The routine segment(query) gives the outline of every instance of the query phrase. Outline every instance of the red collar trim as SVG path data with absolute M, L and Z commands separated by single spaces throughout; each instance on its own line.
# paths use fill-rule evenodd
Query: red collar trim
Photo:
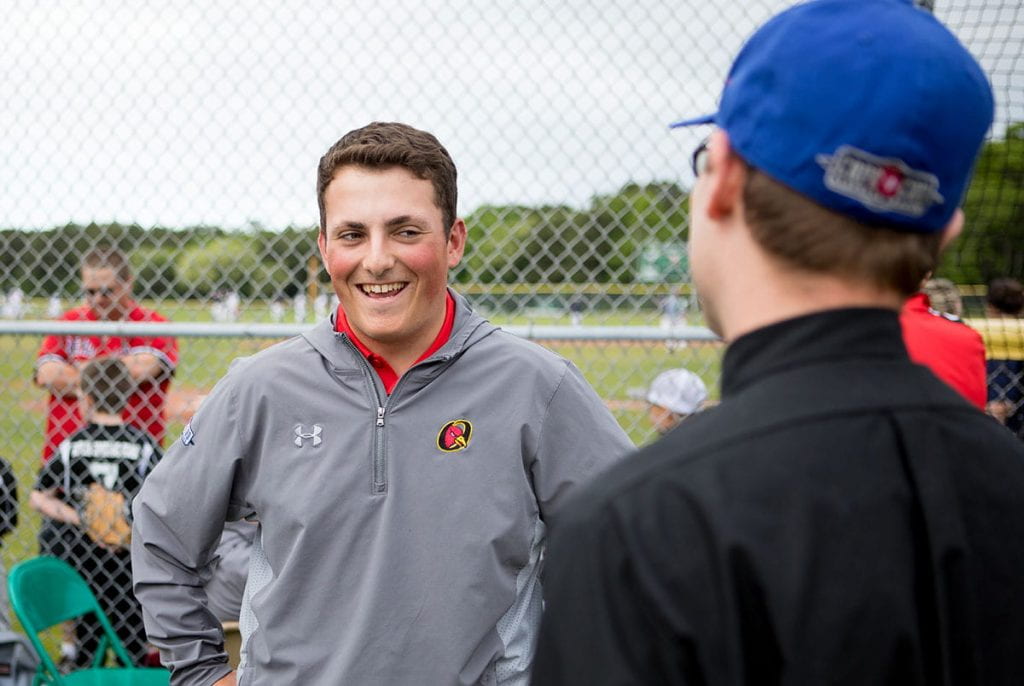
M 377 372 L 385 388 L 386 393 L 390 395 L 398 381 L 399 377 L 389 363 L 381 356 L 373 352 L 360 341 L 351 328 L 343 310 L 339 304 L 335 320 L 335 331 L 346 334 L 360 352 Z M 434 340 L 424 353 L 415 360 L 415 364 L 427 358 L 443 346 L 449 339 L 453 328 L 454 322 L 455 302 L 449 291 L 446 295 L 445 316 L 442 326 Z

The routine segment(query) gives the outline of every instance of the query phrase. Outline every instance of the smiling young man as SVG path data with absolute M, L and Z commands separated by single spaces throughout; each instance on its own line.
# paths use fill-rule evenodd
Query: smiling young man
M 1024 666 L 1024 447 L 924 367 L 912 363 L 902 340 L 897 309 L 935 266 L 941 247 L 959 233 L 964 219 L 959 206 L 993 114 L 992 92 L 980 66 L 943 25 L 907 0 L 811 0 L 782 12 L 754 34 L 734 61 L 716 114 L 682 123 L 717 126 L 694 157 L 695 184 L 691 196 L 690 256 L 694 281 L 708 320 L 729 344 L 722 363 L 720 404 L 687 420 L 673 432 L 585 487 L 553 522 L 546 572 L 546 604 L 533 675 L 535 686 L 650 684 L 1017 684 Z
M 317 186 L 320 209 L 319 249 L 341 305 L 331 318 L 307 333 L 236 363 L 209 396 L 135 502 L 134 580 L 151 640 L 160 647 L 174 684 L 233 684 L 219 625 L 206 607 L 201 585 L 225 520 L 247 518 L 259 521 L 242 611 L 243 656 L 237 683 L 256 684 L 526 684 L 541 607 L 540 564 L 547 520 L 575 487 L 627 452 L 631 443 L 572 363 L 488 324 L 447 286 L 447 273 L 463 256 L 467 227 L 456 216 L 456 169 L 446 150 L 431 134 L 396 123 L 375 123 L 347 134 L 320 159 Z

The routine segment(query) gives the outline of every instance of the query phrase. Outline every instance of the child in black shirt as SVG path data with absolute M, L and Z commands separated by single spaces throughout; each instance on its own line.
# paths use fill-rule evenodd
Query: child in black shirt
M 128 522 L 131 501 L 139 491 L 145 477 L 162 456 L 160 448 L 149 435 L 123 422 L 121 412 L 135 385 L 124 363 L 116 358 L 97 358 L 82 368 L 80 379 L 79 404 L 87 424 L 60 444 L 53 458 L 42 467 L 29 504 L 47 518 L 79 527 L 61 556 L 85 578 L 134 661 L 140 665 L 147 653 L 141 609 L 132 592 Z M 79 642 L 76 664 L 90 664 L 101 632 L 98 622 L 78 622 L 76 632 Z M 86 531 L 85 513 L 88 503 L 98 495 L 113 506 L 116 523 L 99 531 L 95 525 Z

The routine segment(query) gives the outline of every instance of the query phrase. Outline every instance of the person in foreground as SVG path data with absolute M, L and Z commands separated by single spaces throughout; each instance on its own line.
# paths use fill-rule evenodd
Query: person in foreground
M 682 124 L 712 123 L 717 127 L 695 156 L 690 241 L 693 277 L 709 323 L 730 343 L 723 361 L 721 404 L 690 418 L 671 434 L 578 492 L 553 522 L 545 580 L 546 604 L 533 675 L 533 684 L 1019 684 L 1024 662 L 1024 450 L 1014 438 L 923 367 L 911 363 L 902 342 L 897 310 L 935 264 L 940 248 L 962 228 L 960 202 L 993 112 L 992 92 L 978 64 L 935 18 L 904 0 L 818 0 L 799 5 L 773 18 L 749 40 L 732 67 L 717 114 Z
M 320 160 L 317 185 L 320 210 L 319 250 L 341 304 L 335 313 L 309 332 L 235 363 L 202 405 L 134 502 L 134 587 L 142 604 L 149 638 L 159 649 L 175 684 L 235 684 L 223 646 L 223 634 L 202 589 L 225 520 L 258 520 L 239 621 L 243 648 L 236 682 L 248 686 L 294 684 L 526 684 L 541 610 L 540 564 L 547 522 L 569 492 L 633 448 L 611 414 L 571 362 L 487 323 L 447 286 L 447 272 L 461 260 L 467 227 L 456 215 L 456 169 L 449 155 L 433 135 L 402 124 L 374 123 L 346 134 Z

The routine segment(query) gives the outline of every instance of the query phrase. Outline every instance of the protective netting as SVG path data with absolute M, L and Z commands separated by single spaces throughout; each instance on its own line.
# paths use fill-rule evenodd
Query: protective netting
M 643 392 L 660 371 L 680 366 L 698 374 L 716 398 L 721 346 L 705 340 L 603 339 L 590 326 L 678 328 L 703 324 L 691 291 L 687 253 L 689 154 L 704 132 L 667 130 L 668 121 L 712 110 L 731 57 L 756 26 L 791 2 L 698 3 L 657 0 L 493 3 L 447 0 L 407 3 L 241 0 L 228 4 L 184 0 L 121 4 L 93 0 L 59 3 L 15 1 L 0 23 L 0 60 L 5 78 L 0 125 L 0 312 L 8 320 L 51 320 L 82 302 L 81 256 L 101 243 L 117 246 L 130 259 L 138 301 L 173 322 L 308 324 L 326 315 L 333 298 L 316 250 L 315 166 L 319 157 L 343 132 L 374 120 L 402 120 L 435 133 L 451 152 L 460 172 L 459 209 L 470 229 L 466 255 L 451 280 L 478 310 L 505 327 L 562 326 L 567 330 L 541 342 L 576 362 L 637 443 L 654 437 Z M 993 82 L 998 113 L 965 203 L 967 227 L 939 270 L 965 294 L 965 316 L 987 336 L 995 410 L 1010 418 L 1020 414 L 1024 339 L 1017 319 L 993 318 L 984 308 L 985 283 L 998 276 L 1024 277 L 1024 6 L 1017 1 L 940 0 L 934 10 L 978 57 Z M 47 393 L 32 383 L 44 333 L 26 335 L 0 331 L 0 444 L 18 485 L 20 507 L 0 508 L 0 517 L 21 516 L 4 538 L 5 565 L 39 553 L 40 515 L 28 506 L 46 448 Z M 266 346 L 279 338 L 241 334 L 228 326 L 218 338 L 177 332 L 174 358 L 160 345 L 124 345 L 105 336 L 76 345 L 83 361 L 99 349 L 149 355 L 175 372 L 149 389 L 167 409 L 166 445 L 234 358 Z M 130 493 L 123 474 L 109 466 L 99 479 Z M 118 555 L 93 542 L 91 566 Z M 146 420 L 128 416 L 146 432 L 157 432 Z M 148 406 L 129 400 L 129 415 Z

